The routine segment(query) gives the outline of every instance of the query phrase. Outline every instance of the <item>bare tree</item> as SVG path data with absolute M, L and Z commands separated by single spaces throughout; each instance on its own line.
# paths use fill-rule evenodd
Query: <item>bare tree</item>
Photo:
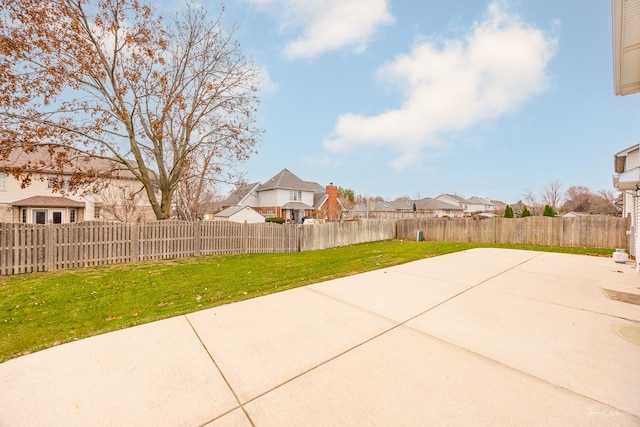
M 544 186 L 541 197 L 543 203 L 551 206 L 556 212 L 562 203 L 563 196 L 562 191 L 562 186 L 560 182 L 556 180 L 551 181 Z
M 600 213 L 604 214 L 617 215 L 621 214 L 621 212 L 618 208 L 618 203 L 619 193 L 609 189 L 604 189 L 597 192 L 596 197 L 601 200 L 594 202 L 599 210 L 599 211 L 593 213 Z
M 540 202 L 535 192 L 534 188 L 530 187 L 523 191 L 523 198 L 526 205 L 529 209 L 533 215 L 541 215 L 542 211 L 542 208 L 544 204 Z
M 212 170 L 220 175 L 223 165 L 237 165 L 253 154 L 259 132 L 254 126 L 258 102 L 256 82 L 258 70 L 242 53 L 238 44 L 233 38 L 234 30 L 227 32 L 222 27 L 223 8 L 215 20 L 210 20 L 204 9 L 189 7 L 169 25 L 155 14 L 152 8 L 138 0 L 0 0 L 3 16 L 0 27 L 0 158 L 8 156 L 12 150 L 28 151 L 41 146 L 53 147 L 55 163 L 46 166 L 62 169 L 71 160 L 78 166 L 83 158 L 114 159 L 113 171 L 129 170 L 140 182 L 158 220 L 170 218 L 173 198 L 182 181 L 189 178 L 188 165 L 204 154 L 222 168 Z M 83 176 L 92 180 L 113 174 L 86 168 Z M 21 170 L 10 171 L 28 184 L 30 177 L 26 172 L 35 165 L 28 165 Z M 85 182 L 76 180 L 78 186 Z
M 216 178 L 209 175 L 219 175 L 221 167 L 210 164 L 214 160 L 212 153 L 203 153 L 202 156 L 194 157 L 185 162 L 184 176 L 177 189 L 174 201 L 175 209 L 175 213 L 180 219 L 196 220 L 206 213 L 206 208 L 216 197 Z
M 572 186 L 567 189 L 566 194 L 566 200 L 562 208 L 567 211 L 572 211 L 581 213 L 585 213 L 590 212 L 590 204 L 592 196 L 591 190 L 585 186 Z
M 148 218 L 142 202 L 144 198 L 144 189 L 141 185 L 137 187 L 112 185 L 105 188 L 99 194 L 97 200 L 101 209 L 101 213 L 102 219 L 113 221 L 118 221 L 127 223 L 141 221 Z

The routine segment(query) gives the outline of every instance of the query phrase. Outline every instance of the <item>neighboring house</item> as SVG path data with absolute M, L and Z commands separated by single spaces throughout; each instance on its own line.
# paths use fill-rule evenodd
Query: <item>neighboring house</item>
M 489 200 L 495 205 L 495 209 L 493 212 L 497 214 L 499 216 L 503 216 L 505 212 L 507 205 L 507 203 L 501 201 L 495 200 Z M 514 214 L 516 214 L 516 210 L 514 206 L 511 206 L 514 212 Z M 517 214 L 518 216 L 521 212 L 521 209 Z
M 492 212 L 498 209 L 497 205 L 488 199 L 473 196 L 469 199 L 466 199 L 460 196 L 451 194 L 441 194 L 435 199 L 443 202 L 457 206 L 462 209 L 465 215 L 469 216 L 475 213 L 484 212 Z
M 441 200 L 430 198 L 424 198 L 416 201 L 417 209 L 419 211 L 432 213 L 434 217 L 439 217 L 437 218 L 445 217 L 456 218 L 464 216 L 464 210 L 458 205 L 445 202 Z
M 463 217 L 464 213 L 462 207 L 431 198 L 425 198 L 417 200 L 376 201 L 370 201 L 369 203 L 356 205 L 350 216 L 356 218 L 378 217 L 382 214 L 393 212 L 398 214 L 405 213 L 415 213 L 420 217 Z
M 469 204 L 468 205 L 468 209 L 470 213 L 487 212 L 492 212 L 498 209 L 497 205 L 491 201 L 487 199 L 474 196 L 468 199 Z
M 265 222 L 265 217 L 258 213 L 252 208 L 248 206 L 231 206 L 215 214 L 214 220 L 221 221 L 228 221 L 242 223 L 261 223 Z
M 477 219 L 488 219 L 498 217 L 498 215 L 492 212 L 479 212 L 473 214 L 473 217 Z
M 117 176 L 111 176 L 98 193 L 60 193 L 55 191 L 54 180 L 70 180 L 74 164 L 68 164 L 69 171 L 60 175 L 52 169 L 40 168 L 37 172 L 26 170 L 33 173 L 30 184 L 23 188 L 20 182 L 9 173 L 9 169 L 23 167 L 30 162 L 46 162 L 49 156 L 48 150 L 43 148 L 29 153 L 13 151 L 7 160 L 0 161 L 0 222 L 33 223 L 37 224 L 58 223 L 70 223 L 93 220 L 122 220 L 139 221 L 156 218 L 143 192 L 140 191 L 141 185 L 129 171 L 119 171 Z M 113 170 L 113 165 L 108 160 L 92 159 L 88 165 L 94 170 Z
M 568 212 L 562 215 L 563 218 L 578 218 L 582 216 L 583 216 L 583 214 L 576 212 L 575 212 L 571 211 L 573 212 Z
M 469 201 L 457 195 L 449 194 L 441 194 L 434 199 L 457 206 L 462 209 L 464 213 L 469 213 Z
M 220 211 L 221 203 L 220 201 L 215 201 L 213 202 L 208 202 L 201 205 L 200 208 L 201 215 L 199 219 L 207 221 L 210 220 L 214 220 L 215 213 Z
M 332 184 L 325 187 L 315 182 L 304 181 L 287 169 L 284 169 L 262 184 L 258 183 L 249 184 L 238 188 L 233 192 L 220 204 L 224 207 L 239 206 L 247 206 L 252 208 L 258 213 L 265 217 L 282 217 L 288 222 L 301 224 L 306 216 L 333 221 L 337 218 L 339 207 L 337 187 Z

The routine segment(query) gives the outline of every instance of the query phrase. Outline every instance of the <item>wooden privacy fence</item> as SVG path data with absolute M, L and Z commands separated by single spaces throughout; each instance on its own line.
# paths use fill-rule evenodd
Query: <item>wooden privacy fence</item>
M 0 275 L 7 275 L 128 262 L 141 260 L 162 259 L 217 254 L 295 252 L 299 250 L 299 228 L 274 224 L 242 224 L 218 221 L 210 222 L 192 222 L 164 221 L 132 224 L 102 222 L 50 225 L 14 224 L 0 223 Z
M 560 218 L 532 217 L 520 219 L 495 218 L 486 220 L 445 219 L 364 220 L 298 226 L 271 224 L 242 224 L 224 221 L 198 222 L 169 221 L 131 224 L 101 222 L 51 225 L 14 224 L 0 223 L 0 275 L 7 275 L 145 260 L 175 258 L 203 255 L 251 253 L 278 253 L 314 250 L 389 239 L 415 240 L 419 230 L 423 232 L 424 239 L 430 241 L 455 241 L 550 245 L 607 248 L 628 248 L 628 231 L 629 220 L 622 218 L 588 216 L 576 218 Z
M 369 220 L 367 221 L 356 221 L 336 222 L 320 224 L 304 225 L 300 228 L 300 250 L 305 251 L 323 249 L 348 245 L 375 241 L 395 239 L 396 235 L 396 220 Z
M 625 218 L 600 216 L 585 216 L 573 218 L 531 216 L 524 218 L 497 218 L 482 220 L 456 219 L 431 219 L 399 220 L 397 226 L 397 238 L 404 240 L 416 240 L 418 231 L 422 231 L 424 240 L 522 244 L 600 248 L 612 249 L 617 248 L 628 248 L 629 238 L 627 231 L 629 227 L 629 219 Z

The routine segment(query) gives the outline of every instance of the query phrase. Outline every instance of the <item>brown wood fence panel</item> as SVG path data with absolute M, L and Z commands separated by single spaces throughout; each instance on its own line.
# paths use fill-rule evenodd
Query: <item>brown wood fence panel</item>
M 242 253 L 243 248 L 242 231 L 243 224 L 233 222 L 221 221 L 214 221 L 201 223 L 200 250 L 200 254 L 204 255 L 227 254 L 233 254 Z
M 416 240 L 418 231 L 423 231 L 423 238 L 428 241 L 453 241 L 544 245 L 601 248 L 607 249 L 628 248 L 629 240 L 627 233 L 630 224 L 627 218 L 600 216 L 586 216 L 571 218 L 533 216 L 524 218 L 496 218 L 483 220 L 461 219 L 411 219 L 398 221 L 398 231 L 397 238 L 403 240 Z
M 28 273 L 41 271 L 45 271 L 45 252 L 46 226 L 41 225 L 23 224 L 0 224 L 0 275 L 7 275 Z
M 394 239 L 396 235 L 396 220 L 365 220 L 363 221 L 356 221 L 336 222 L 320 224 L 304 225 L 300 227 L 300 251 L 316 250 L 374 241 Z
M 247 230 L 242 234 L 245 239 L 245 252 L 250 253 L 273 253 L 298 252 L 298 239 L 299 227 L 294 225 L 268 224 L 242 224 Z
M 136 224 L 138 235 L 138 260 L 170 259 L 191 256 L 195 254 L 195 246 L 194 223 L 181 221 L 164 221 L 162 222 L 149 222 Z
M 46 249 L 50 260 L 46 270 L 54 270 L 83 267 L 97 265 L 120 263 L 131 261 L 130 251 L 131 229 L 131 224 L 113 223 L 89 222 L 85 223 L 52 225 L 46 226 L 51 239 Z

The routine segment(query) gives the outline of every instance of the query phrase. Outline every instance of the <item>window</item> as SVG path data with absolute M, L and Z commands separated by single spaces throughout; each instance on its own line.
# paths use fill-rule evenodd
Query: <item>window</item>
M 34 223 L 37 224 L 46 224 L 47 220 L 47 211 L 45 210 L 35 210 L 33 211 Z
M 102 208 L 98 206 L 95 206 L 94 214 L 94 218 L 97 219 L 99 219 L 101 216 L 101 210 Z
M 6 191 L 6 177 L 4 173 L 0 172 L 0 191 Z
M 289 200 L 294 201 L 301 201 L 302 199 L 302 192 L 299 190 L 290 190 L 290 196 Z
M 71 208 L 69 212 L 69 222 L 71 223 L 75 223 L 76 221 L 76 209 Z
M 21 211 L 21 222 L 23 223 L 27 223 L 27 208 L 22 208 Z
M 55 224 L 61 224 L 62 222 L 62 212 L 60 211 L 54 211 L 52 214 L 52 222 Z

